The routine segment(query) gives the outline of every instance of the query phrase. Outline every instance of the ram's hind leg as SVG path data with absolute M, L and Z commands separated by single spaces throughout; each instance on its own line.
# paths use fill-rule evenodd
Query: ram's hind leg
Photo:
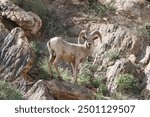
M 53 63 L 54 66 L 58 75 L 59 79 L 62 80 L 62 76 L 61 76 L 59 71 L 58 68 L 58 62 L 60 59 L 60 57 L 56 57 Z
M 53 75 L 51 67 L 53 62 L 54 62 L 55 58 L 55 56 L 51 55 L 50 55 L 48 63 L 48 68 L 50 76 L 50 78 L 53 78 Z

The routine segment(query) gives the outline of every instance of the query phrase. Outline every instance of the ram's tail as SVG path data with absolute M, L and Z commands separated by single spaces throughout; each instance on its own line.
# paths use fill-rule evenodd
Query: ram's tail
M 52 48 L 51 49 L 51 44 L 50 39 L 47 43 L 47 46 L 50 56 L 53 56 L 51 55 L 55 56 L 55 54 Z

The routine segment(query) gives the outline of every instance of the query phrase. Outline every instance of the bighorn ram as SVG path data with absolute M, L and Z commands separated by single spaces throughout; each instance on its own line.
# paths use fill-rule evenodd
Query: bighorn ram
M 54 77 L 52 75 L 51 65 L 53 64 L 59 77 L 59 79 L 63 79 L 62 78 L 59 72 L 58 67 L 58 62 L 60 59 L 67 62 L 70 62 L 72 66 L 73 73 L 73 77 L 72 82 L 76 82 L 77 80 L 78 67 L 79 63 L 88 56 L 91 52 L 93 48 L 94 44 L 94 40 L 95 40 L 99 38 L 101 42 L 102 40 L 102 38 L 100 32 L 96 30 L 87 35 L 85 30 L 82 30 L 79 35 L 78 40 L 78 44 L 70 43 L 64 40 L 60 37 L 56 37 L 52 38 L 47 42 L 47 46 L 50 54 L 50 59 L 49 57 L 48 65 L 50 76 L 50 77 Z M 84 44 L 80 44 L 80 40 L 82 39 L 85 40 Z

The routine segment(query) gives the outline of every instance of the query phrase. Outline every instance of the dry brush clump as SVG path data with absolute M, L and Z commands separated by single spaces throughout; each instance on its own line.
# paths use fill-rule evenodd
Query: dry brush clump
M 3 81 L 0 81 L 0 100 L 19 100 L 23 99 L 23 96 L 20 91 L 16 89 L 7 82 Z

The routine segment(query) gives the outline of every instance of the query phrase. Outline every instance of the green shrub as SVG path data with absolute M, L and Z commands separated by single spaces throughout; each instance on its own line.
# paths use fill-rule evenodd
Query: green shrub
M 32 41 L 31 42 L 30 44 L 32 49 L 36 56 L 38 56 L 40 52 L 40 48 L 36 42 Z
M 40 68 L 47 72 L 48 72 L 48 58 L 45 58 L 40 62 L 39 63 Z
M 94 100 L 95 99 L 103 99 L 103 95 L 106 95 L 108 92 L 108 90 L 105 83 L 105 78 L 104 78 L 100 76 L 94 76 L 94 74 L 98 68 L 98 66 L 96 65 L 92 65 L 92 63 L 90 62 L 85 62 L 81 69 L 79 74 L 78 77 L 78 83 L 83 86 L 84 86 L 93 90 L 95 90 Z
M 112 94 L 111 97 L 112 99 L 119 100 L 127 100 L 131 98 L 127 95 L 123 94 L 120 92 L 116 92 Z
M 150 38 L 150 23 L 143 23 L 143 24 L 138 26 L 138 28 L 137 28 L 139 33 L 143 36 L 147 38 Z
M 136 94 L 138 92 L 139 88 L 139 81 L 132 76 L 134 75 L 126 74 L 122 74 L 120 75 L 119 75 L 117 79 L 118 79 L 117 82 L 117 91 L 118 91 L 124 94 Z
M 63 80 L 67 81 L 71 81 L 72 80 L 72 76 L 71 72 L 68 68 L 64 68 L 66 69 L 60 67 L 58 68 L 60 72 L 60 73 L 62 76 Z M 55 71 L 56 76 L 58 76 L 56 73 L 55 69 L 52 71 Z
M 98 89 L 98 93 L 102 93 L 100 94 L 106 95 L 108 92 L 108 88 L 107 90 L 106 84 L 105 84 L 101 82 L 100 81 L 100 85 Z
M 101 79 L 99 78 L 94 78 L 92 82 L 91 83 L 94 88 L 96 88 L 100 87 L 101 81 Z
M 78 76 L 78 83 L 81 85 L 83 85 L 90 88 L 91 86 L 92 88 L 92 82 L 90 81 L 93 81 L 94 77 L 94 72 L 96 71 L 97 67 L 96 65 L 92 65 L 92 63 L 90 62 L 85 62 L 81 69 L 80 68 L 80 72 Z
M 60 73 L 63 79 L 63 80 L 67 81 L 71 81 L 72 80 L 72 76 L 71 71 L 67 68 L 63 69 L 65 68 L 58 67 Z M 58 74 L 57 74 L 56 70 L 52 64 L 52 73 L 54 78 L 58 78 Z M 45 71 L 48 73 L 48 70 Z M 49 67 L 47 66 L 46 64 L 47 68 Z
M 108 90 L 104 81 L 104 78 L 100 77 L 96 78 L 97 80 L 96 79 L 96 84 L 94 83 L 95 81 L 92 82 L 96 85 L 93 85 L 96 89 L 98 91 L 96 91 L 94 96 L 96 100 L 105 99 L 104 96 L 106 96 L 108 94 Z M 95 87 L 95 86 L 96 86 L 97 87 Z
M 48 66 L 48 58 L 44 57 L 40 57 L 40 55 L 43 56 L 38 52 L 37 51 L 38 55 L 38 57 L 36 53 L 36 58 L 34 63 L 33 66 L 29 72 L 29 73 L 34 80 L 45 79 L 49 79 Z
M 100 93 L 95 93 L 93 99 L 96 100 L 105 100 L 104 96 Z
M 110 61 L 115 61 L 113 60 L 119 59 L 119 53 L 117 53 L 117 52 L 113 50 L 109 50 L 108 52 L 107 50 L 106 57 L 109 58 Z
M 89 75 L 85 74 L 83 75 L 82 75 L 78 78 L 78 82 L 79 84 L 90 88 L 91 86 L 90 78 Z
M 39 74 L 40 79 L 48 79 L 49 77 L 48 64 L 48 58 L 45 58 L 41 60 L 41 62 L 40 60 L 38 64 L 40 71 L 38 72 L 42 72 Z
M 90 8 L 94 10 L 98 15 L 103 16 L 109 12 L 111 11 L 115 11 L 114 3 L 112 2 L 106 5 L 98 4 L 95 2 L 91 2 L 90 4 Z
M 12 87 L 9 83 L 4 81 L 0 81 L 0 100 L 19 100 L 23 99 L 22 94 L 16 89 Z

